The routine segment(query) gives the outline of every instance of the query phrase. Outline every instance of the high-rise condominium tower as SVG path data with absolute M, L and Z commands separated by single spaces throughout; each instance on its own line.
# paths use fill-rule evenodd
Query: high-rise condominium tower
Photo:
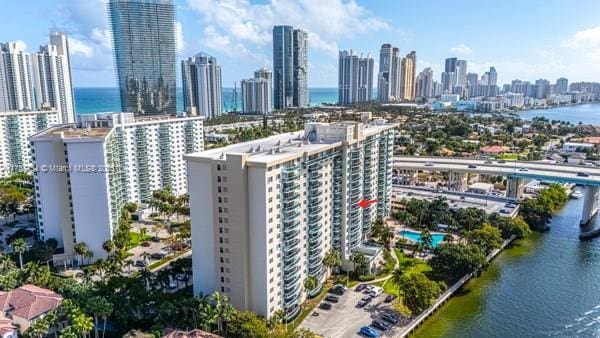
M 457 71 L 456 69 L 457 77 L 457 83 L 456 85 L 464 87 L 466 87 L 466 83 L 467 79 L 466 80 L 467 68 L 467 61 L 465 60 L 458 60 L 456 65 Z
M 373 75 L 374 61 L 369 53 L 366 57 L 358 56 L 351 51 L 339 51 L 339 67 L 338 98 L 338 103 L 342 105 L 371 101 L 372 97 L 373 81 Z
M 387 102 L 400 100 L 401 92 L 401 58 L 399 49 L 394 47 L 390 44 L 382 44 L 380 51 L 380 56 L 379 71 L 377 79 L 378 99 L 381 102 Z
M 433 70 L 429 67 L 421 71 L 417 77 L 416 82 L 416 97 L 426 98 L 433 97 L 434 92 L 433 77 Z
M 556 91 L 559 93 L 564 93 L 568 91 L 568 79 L 566 78 L 562 77 L 556 80 Z
M 458 61 L 456 57 L 451 58 L 447 58 L 445 61 L 445 66 L 441 81 L 443 85 L 443 90 L 448 93 L 452 93 L 453 89 L 457 83 L 457 65 Z
M 256 114 L 267 114 L 272 112 L 272 99 L 271 90 L 272 74 L 270 70 L 263 68 L 254 72 L 254 78 L 246 79 L 242 80 L 241 86 L 242 92 L 242 109 L 243 113 Z
M 115 59 L 121 102 L 121 110 L 125 112 L 132 112 L 137 115 L 176 114 L 176 47 L 175 24 L 175 7 L 172 0 L 108 0 L 108 11 L 112 33 Z
M 191 116 L 203 116 L 208 119 L 216 117 L 221 115 L 223 110 L 221 69 L 217 62 L 216 58 L 204 53 L 200 53 L 186 60 L 182 61 L 182 78 L 184 97 L 184 105 L 186 113 Z
M 284 109 L 287 107 L 308 107 L 309 101 L 307 83 L 308 68 L 307 47 L 307 33 L 301 29 L 297 29 L 291 26 L 273 26 L 273 103 L 275 109 Z
M 71 76 L 68 41 L 67 36 L 61 32 L 51 32 L 49 45 L 40 46 L 39 52 L 32 54 L 32 61 L 33 85 L 36 101 L 36 106 L 38 110 L 56 109 L 59 113 L 61 123 L 71 123 L 75 122 L 75 111 Z
M 13 111 L 34 110 L 34 101 L 33 88 L 31 78 L 31 66 L 30 55 L 15 42 L 9 42 L 5 43 L 0 43 L 0 111 Z
M 415 97 L 415 88 L 416 66 L 416 53 L 417 52 L 413 51 L 406 56 L 406 57 L 402 59 L 401 65 L 402 71 L 401 70 L 400 93 L 400 99 L 412 101 Z
M 354 122 L 328 123 L 306 123 L 303 132 L 287 133 L 198 153 L 186 155 L 192 228 L 194 294 L 208 294 L 214 291 L 223 292 L 238 309 L 252 311 L 268 319 L 281 308 L 287 320 L 299 314 L 304 299 L 319 292 L 330 271 L 323 264 L 323 257 L 332 249 L 338 251 L 345 269 L 354 269 L 350 258 L 353 253 L 362 252 L 369 260 L 370 268 L 377 262 L 381 247 L 372 246 L 364 242 L 376 218 L 388 215 L 390 206 L 392 153 L 395 124 L 387 124 L 381 119 L 367 125 Z M 306 290 L 301 283 L 309 277 L 314 277 L 318 282 L 312 290 Z M 362 199 L 377 201 L 363 208 L 358 205 Z

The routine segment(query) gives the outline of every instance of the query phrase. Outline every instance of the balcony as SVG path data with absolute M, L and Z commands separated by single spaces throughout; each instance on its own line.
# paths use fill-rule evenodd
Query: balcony
M 298 238 L 294 238 L 284 241 L 284 250 L 286 253 L 293 249 L 297 247 L 300 241 L 300 239 Z
M 285 265 L 284 272 L 286 272 L 296 267 L 296 264 L 300 261 L 300 257 L 301 256 L 297 255 L 294 257 L 287 257 L 283 259 L 283 261 Z

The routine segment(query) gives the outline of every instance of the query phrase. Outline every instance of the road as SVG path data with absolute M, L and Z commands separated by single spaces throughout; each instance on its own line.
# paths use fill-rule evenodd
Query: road
M 394 168 L 402 169 L 415 170 L 467 172 L 507 176 L 532 179 L 574 183 L 589 186 L 600 186 L 600 168 L 594 167 L 566 165 L 537 162 L 530 162 L 508 161 L 501 163 L 494 161 L 488 163 L 483 159 L 457 158 L 423 157 L 394 157 Z M 583 173 L 589 176 L 579 176 Z M 469 169 L 469 165 L 476 167 Z

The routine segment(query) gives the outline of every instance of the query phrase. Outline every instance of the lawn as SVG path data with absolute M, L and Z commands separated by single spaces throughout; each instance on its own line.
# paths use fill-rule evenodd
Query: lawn
M 429 271 L 431 271 L 431 267 L 425 262 L 419 259 L 410 257 L 403 253 L 403 251 L 395 247 L 395 253 L 399 260 L 399 265 L 405 269 L 405 274 L 418 273 L 423 273 Z M 381 282 L 374 283 L 375 286 L 383 287 L 385 293 L 399 296 L 397 286 L 395 285 L 388 278 L 388 280 Z
M 143 241 L 147 241 L 151 239 L 151 235 L 146 235 L 142 238 L 139 232 L 129 232 L 129 242 L 126 249 L 128 250 L 133 248 L 137 246 Z

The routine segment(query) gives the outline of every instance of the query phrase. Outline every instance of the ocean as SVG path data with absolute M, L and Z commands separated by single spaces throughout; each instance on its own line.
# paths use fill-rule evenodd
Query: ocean
M 101 112 L 116 112 L 120 111 L 120 101 L 118 88 L 75 88 L 74 91 L 76 108 L 77 114 L 89 114 Z M 323 103 L 334 104 L 337 102 L 338 94 L 337 88 L 309 88 L 310 105 L 319 105 Z M 225 111 L 231 111 L 233 105 L 232 98 L 233 88 L 223 88 L 223 99 Z M 177 111 L 183 111 L 183 97 L 182 90 L 178 87 L 177 94 Z M 238 88 L 238 98 L 236 104 L 238 110 L 241 110 L 241 90 Z

